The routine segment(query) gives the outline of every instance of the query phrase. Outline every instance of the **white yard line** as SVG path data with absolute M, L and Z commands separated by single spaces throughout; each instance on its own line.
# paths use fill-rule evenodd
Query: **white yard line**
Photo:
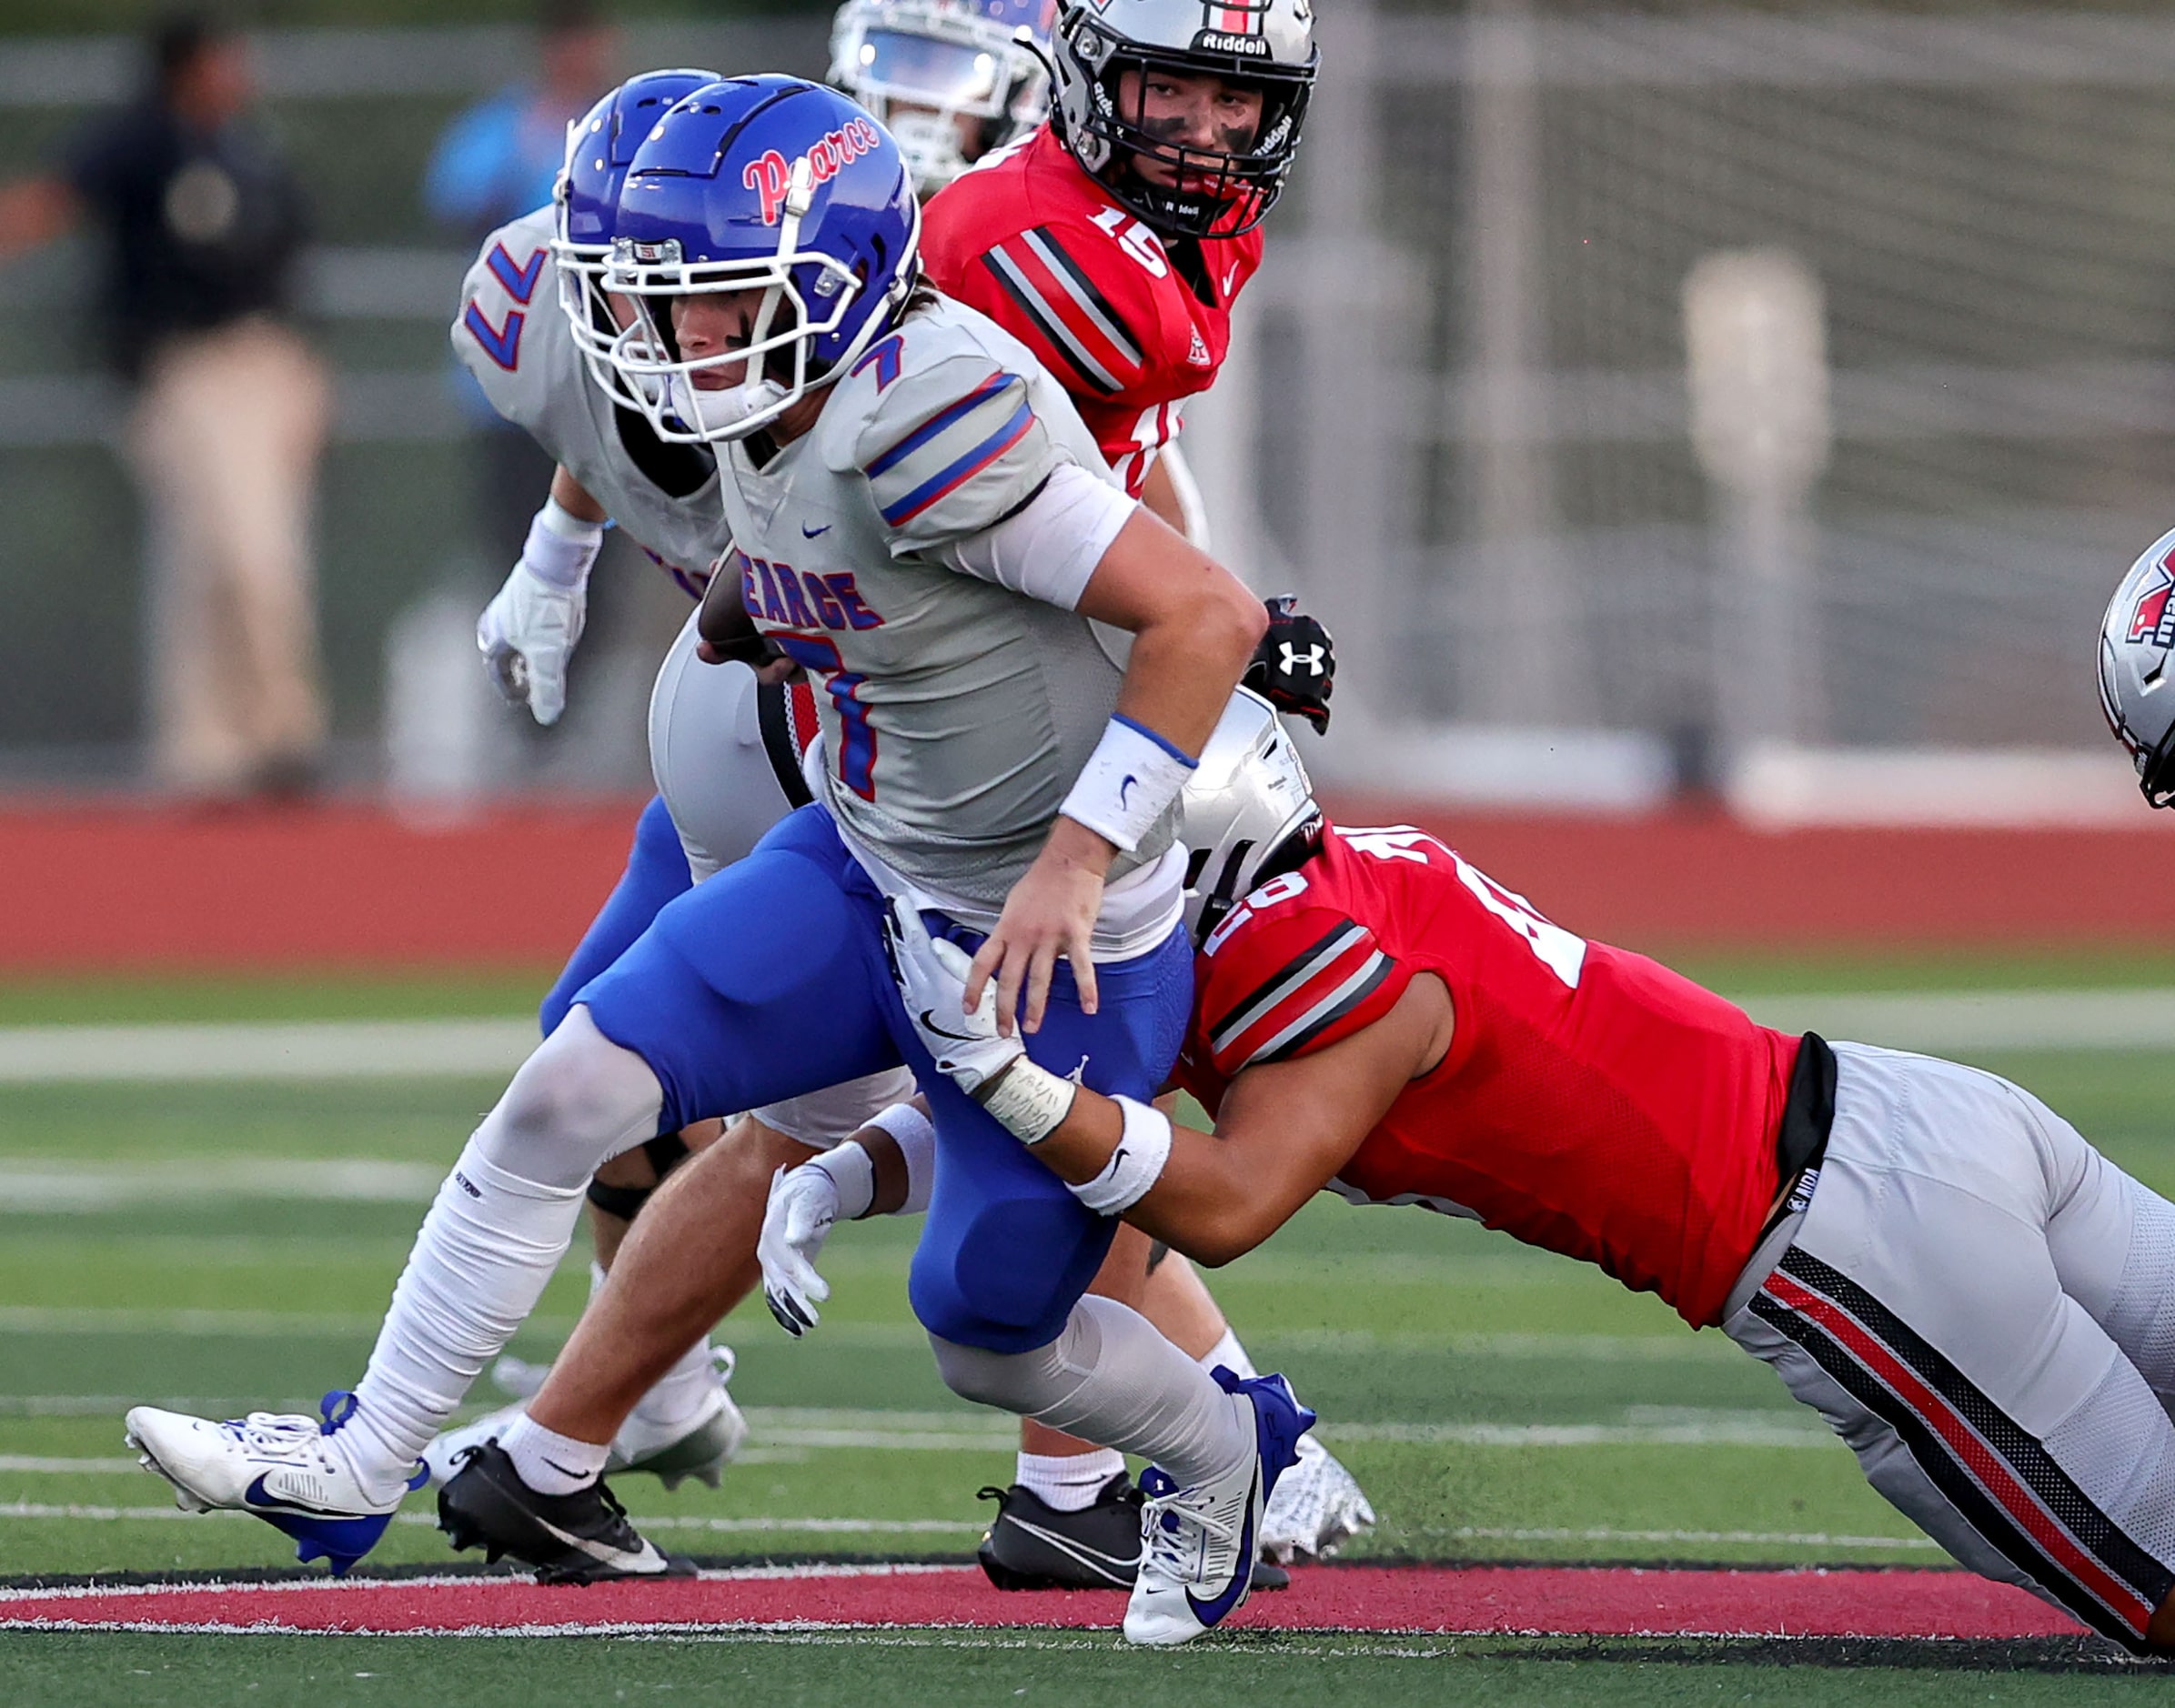
M 539 1040 L 534 1018 L 25 1027 L 0 1028 L 0 1084 L 27 1085 L 93 1082 L 507 1076 L 526 1059 Z
M 136 1204 L 204 1201 L 303 1201 L 428 1204 L 446 1177 L 443 1166 L 361 1159 L 296 1159 L 227 1157 L 193 1160 L 102 1161 L 0 1161 L 0 1203 L 12 1212 L 90 1212 Z
M 509 1075 L 534 1048 L 538 1035 L 532 1019 L 490 1019 L 0 1027 L 0 1085 Z M 1938 1050 L 2028 1049 L 2175 1049 L 2175 988 L 1886 991 L 1750 996 L 1739 999 L 1765 1023 L 1908 1049 Z

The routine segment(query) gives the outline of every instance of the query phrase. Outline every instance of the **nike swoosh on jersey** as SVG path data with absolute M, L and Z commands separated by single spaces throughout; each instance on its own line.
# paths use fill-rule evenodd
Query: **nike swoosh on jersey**
M 292 1512 L 337 1519 L 358 1516 L 353 1512 L 313 1505 L 289 1498 L 273 1495 L 267 1487 L 267 1473 L 260 1473 L 252 1482 L 243 1495 L 245 1502 L 250 1509 L 272 1508 Z
M 802 524 L 801 528 L 804 538 L 812 539 L 829 531 L 831 525 L 827 524 L 812 529 Z

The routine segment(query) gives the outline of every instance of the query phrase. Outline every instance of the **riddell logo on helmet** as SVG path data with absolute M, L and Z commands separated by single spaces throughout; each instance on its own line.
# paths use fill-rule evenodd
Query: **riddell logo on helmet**
M 1193 44 L 1194 50 L 1221 53 L 1251 57 L 1268 57 L 1272 52 L 1270 45 L 1263 36 L 1246 35 L 1237 35 L 1204 29 L 1197 34 Z
M 2128 628 L 2128 639 L 2131 642 L 2148 642 L 2163 649 L 2175 645 L 2175 573 L 2171 573 L 2169 561 L 2164 560 L 2153 569 L 2153 578 L 2134 607 Z
M 875 151 L 881 144 L 881 134 L 871 120 L 855 117 L 840 129 L 826 133 L 805 155 L 814 183 L 827 182 L 855 159 Z M 778 150 L 772 149 L 749 164 L 743 171 L 743 186 L 760 193 L 761 219 L 765 225 L 777 225 L 790 186 L 793 165 Z

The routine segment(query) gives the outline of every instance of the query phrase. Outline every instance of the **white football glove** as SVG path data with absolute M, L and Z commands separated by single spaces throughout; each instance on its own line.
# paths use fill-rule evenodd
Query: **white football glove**
M 586 587 L 558 588 L 540 579 L 523 561 L 518 562 L 504 585 L 477 621 L 477 641 L 494 685 L 509 704 L 526 705 L 539 725 L 549 726 L 559 720 L 565 705 L 568 660 L 582 632 L 586 615 Z
M 757 1251 L 762 1274 L 765 1302 L 786 1333 L 799 1339 L 820 1321 L 816 1306 L 828 1298 L 830 1288 L 814 1265 L 841 1210 L 839 1185 L 827 1170 L 811 1164 L 790 1169 L 780 1166 L 773 1175 Z
M 911 1022 L 939 1069 L 971 1096 L 1026 1052 L 1020 1037 L 1004 1038 L 998 1032 L 995 980 L 986 981 L 981 1001 L 972 1015 L 964 1011 L 964 991 L 972 959 L 954 943 L 931 938 L 915 908 L 894 897 L 887 910 L 886 929 L 895 976 Z

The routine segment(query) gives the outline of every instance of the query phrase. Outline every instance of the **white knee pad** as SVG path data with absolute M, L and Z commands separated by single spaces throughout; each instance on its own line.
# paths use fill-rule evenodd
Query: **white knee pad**
M 565 1190 L 580 1189 L 605 1160 L 656 1136 L 662 1109 L 662 1087 L 642 1057 L 609 1040 L 596 1026 L 586 1005 L 579 1004 L 529 1057 L 474 1134 L 474 1145 L 492 1164 L 520 1179 Z

